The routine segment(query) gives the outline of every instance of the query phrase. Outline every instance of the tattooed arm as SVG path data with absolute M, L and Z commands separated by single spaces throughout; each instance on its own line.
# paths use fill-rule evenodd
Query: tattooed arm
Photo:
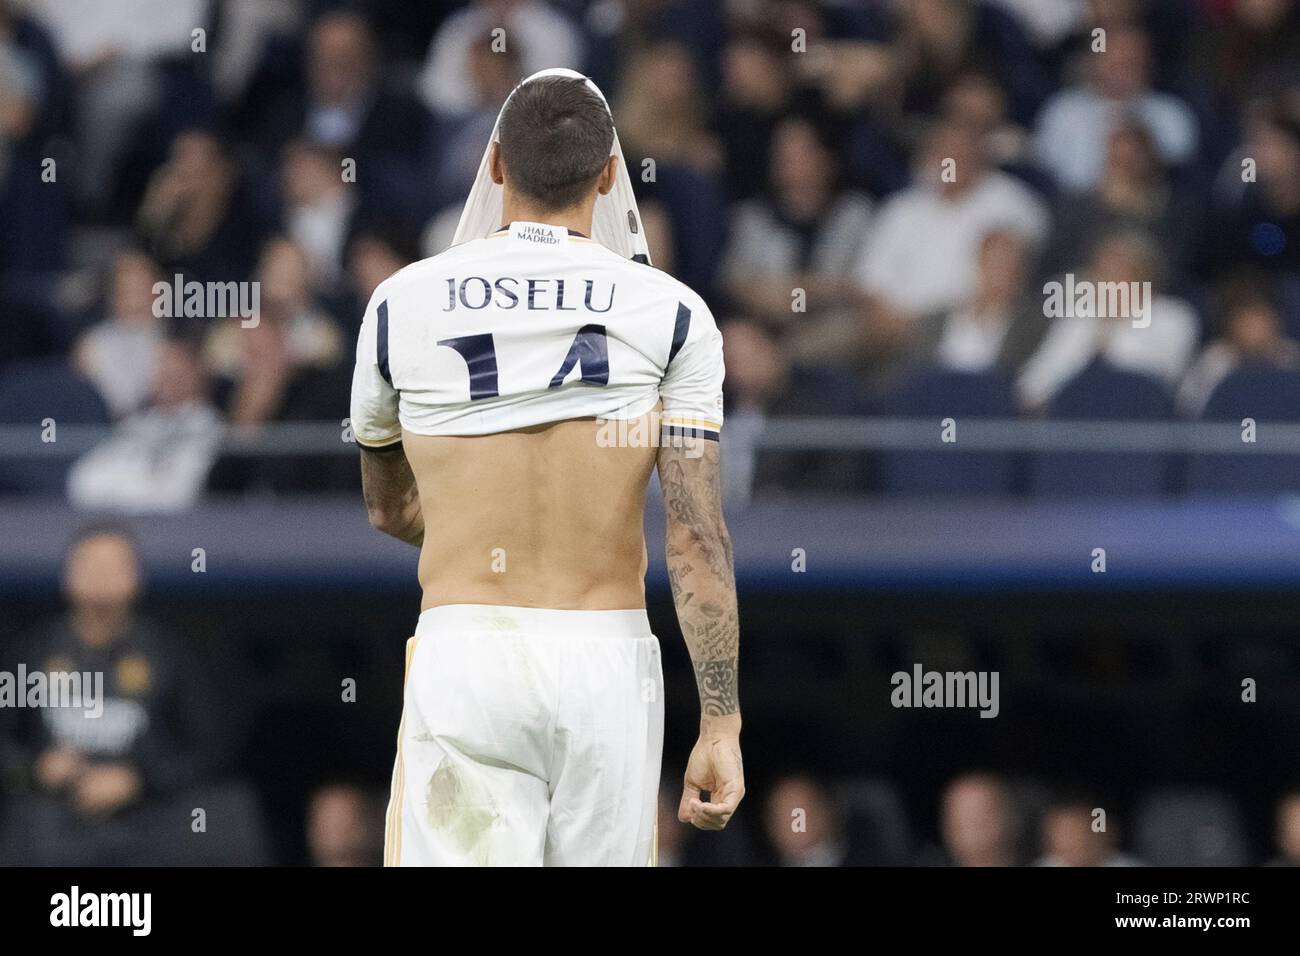
M 694 665 L 701 710 L 700 735 L 688 761 L 678 818 L 702 829 L 723 829 L 744 795 L 743 767 L 739 743 L 741 720 L 738 694 L 738 658 L 739 630 L 732 547 L 722 514 L 718 443 L 697 438 L 685 447 L 664 446 L 659 452 L 658 467 L 667 515 L 667 566 L 679 623 Z
M 415 478 L 400 443 L 378 449 L 361 448 L 361 467 L 364 499 L 370 522 L 376 529 L 417 547 L 421 547 L 424 533 L 423 519 Z

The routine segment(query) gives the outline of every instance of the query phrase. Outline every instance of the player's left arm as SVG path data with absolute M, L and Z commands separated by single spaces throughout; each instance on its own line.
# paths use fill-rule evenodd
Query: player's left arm
M 722 510 L 719 434 L 722 422 L 722 386 L 725 373 L 720 332 L 705 302 L 693 295 L 678 305 L 673 343 L 661 384 L 663 434 L 658 459 L 658 471 L 667 517 L 666 550 L 669 578 L 678 618 L 695 670 L 701 713 L 699 738 L 688 759 L 678 817 L 700 829 L 719 830 L 726 826 L 744 795 L 744 772 L 739 740 L 741 721 L 738 687 L 739 624 L 732 549 Z
M 424 527 L 416 479 L 403 450 L 398 409 L 398 391 L 393 384 L 389 361 L 388 323 L 389 313 L 382 283 L 368 305 L 359 336 L 351 395 L 350 424 L 361 453 L 363 497 L 370 522 L 376 529 L 418 547 L 422 546 Z

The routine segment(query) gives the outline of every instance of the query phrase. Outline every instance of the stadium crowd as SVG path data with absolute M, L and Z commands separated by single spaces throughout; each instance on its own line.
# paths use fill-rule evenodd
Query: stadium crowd
M 1292 0 L 733 0 L 476 0 L 430 4 L 312 0 L 0 0 L 0 413 L 10 421 L 114 422 L 113 436 L 70 471 L 7 469 L 8 490 L 68 493 L 77 505 L 137 511 L 183 509 L 206 491 L 350 489 L 357 481 L 350 461 L 221 460 L 217 442 L 222 426 L 344 417 L 355 330 L 372 289 L 400 266 L 446 248 L 501 102 L 521 76 L 554 64 L 584 69 L 609 95 L 657 263 L 706 295 L 724 330 L 736 492 L 913 490 L 916 470 L 847 455 L 746 453 L 769 416 L 870 414 L 1154 418 L 1300 417 L 1300 17 Z M 198 308 L 160 317 L 158 283 L 257 283 L 259 323 Z M 1136 284 L 1151 296 L 1122 316 L 1088 305 L 1053 315 L 1045 287 L 1059 281 Z M 958 488 L 1015 491 L 1035 482 L 984 466 L 952 477 Z M 1177 482 L 1159 468 L 1126 492 L 1177 490 Z

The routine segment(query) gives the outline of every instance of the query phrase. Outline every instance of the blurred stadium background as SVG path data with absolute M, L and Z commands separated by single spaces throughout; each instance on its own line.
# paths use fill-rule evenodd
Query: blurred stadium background
M 93 736 L 41 713 L 0 709 L 6 863 L 374 863 L 400 700 L 401 652 L 418 610 L 414 552 L 368 529 L 345 421 L 354 336 L 371 289 L 403 264 L 445 249 L 502 100 L 522 75 L 556 64 L 584 69 L 609 95 L 658 264 L 705 294 L 724 329 L 728 365 L 727 474 L 743 621 L 743 688 L 750 795 L 732 829 L 708 840 L 663 817 L 660 860 L 687 864 L 1300 863 L 1300 26 L 1292 0 L 447 0 L 0 0 L 0 663 L 104 668 L 116 717 Z M 660 515 L 650 514 L 648 600 L 669 673 L 665 790 L 673 802 L 697 707 L 660 560 Z M 1000 714 L 892 708 L 890 674 L 914 666 L 1000 673 Z M 1150 322 L 1046 314 L 1044 283 L 1069 275 L 1096 282 L 1151 282 Z M 212 314 L 157 318 L 155 283 L 258 283 L 260 324 Z M 1107 810 L 1107 834 L 1090 831 L 1094 808 Z M 205 809 L 207 833 L 192 833 L 192 810 Z

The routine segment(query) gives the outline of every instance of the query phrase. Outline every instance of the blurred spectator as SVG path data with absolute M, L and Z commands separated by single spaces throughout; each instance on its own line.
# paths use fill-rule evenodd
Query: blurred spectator
M 859 487 L 862 479 L 860 458 L 852 453 L 816 452 L 756 452 L 753 441 L 772 415 L 862 414 L 866 407 L 866 400 L 852 374 L 832 367 L 794 368 L 772 335 L 751 321 L 732 319 L 721 325 L 730 369 L 725 386 L 731 442 L 724 490 L 729 502 L 740 503 L 759 492 L 797 492 L 805 494 L 852 491 Z
M 156 846 L 161 808 L 198 778 L 200 762 L 194 747 L 199 700 L 176 639 L 135 614 L 134 606 L 141 592 L 140 566 L 131 538 L 112 525 L 93 525 L 81 531 L 68 550 L 62 585 L 69 607 L 67 615 L 39 629 L 26 649 L 28 667 L 48 672 L 87 673 L 102 677 L 101 714 L 78 707 L 49 707 L 21 711 L 18 742 L 29 763 L 30 789 L 19 795 L 12 813 L 11 852 L 26 865 L 127 865 L 156 860 L 167 848 Z M 177 811 L 172 826 L 188 826 L 188 811 Z
M 347 10 L 336 10 L 323 15 L 311 25 L 306 40 L 306 82 L 304 88 L 294 88 L 264 110 L 259 139 L 277 149 L 293 138 L 315 142 L 335 153 L 333 177 L 342 181 L 341 158 L 355 161 L 355 188 L 370 206 L 421 218 L 429 212 L 427 173 L 432 134 L 430 117 L 421 104 L 401 86 L 383 81 L 370 26 L 360 14 Z
M 1034 244 L 1043 238 L 1049 222 L 1041 201 L 1015 179 L 989 167 L 986 148 L 976 132 L 963 123 L 944 121 L 932 128 L 915 166 L 916 184 L 892 196 L 883 206 L 855 273 L 868 299 L 868 330 L 885 347 L 907 340 L 916 317 L 960 307 L 974 291 L 980 243 L 991 230 L 1009 231 Z
M 1285 793 L 1277 804 L 1275 818 L 1275 835 L 1277 854 L 1268 863 L 1272 866 L 1300 866 L 1300 787 Z
M 1128 27 L 1107 30 L 1104 52 L 1086 52 L 1087 83 L 1063 90 L 1049 99 L 1037 121 L 1036 146 L 1041 162 L 1064 189 L 1081 190 L 1094 187 L 1101 177 L 1108 139 L 1115 125 L 1136 116 L 1150 131 L 1162 160 L 1170 166 L 1182 166 L 1194 160 L 1199 140 L 1197 120 L 1187 105 L 1170 95 L 1154 91 L 1150 86 L 1150 51 L 1148 39 L 1140 29 Z
M 582 24 L 587 41 L 583 71 L 608 93 L 616 89 L 620 64 L 634 51 L 660 41 L 670 41 L 686 45 L 696 63 L 705 72 L 709 88 L 716 88 L 719 82 L 723 47 L 731 33 L 748 29 L 746 14 L 754 12 L 756 5 L 701 4 L 695 0 L 601 0 L 597 2 L 562 2 L 556 6 L 585 8 Z
M 698 71 L 685 46 L 664 42 L 640 50 L 627 59 L 613 108 L 627 165 L 637 192 L 661 203 L 669 218 L 676 265 L 675 276 L 695 289 L 711 291 L 724 240 L 727 214 L 721 146 L 706 124 L 705 98 L 699 83 Z
M 358 786 L 344 783 L 334 783 L 320 787 L 311 796 L 308 809 L 306 840 L 312 865 L 319 867 L 372 867 L 381 865 L 383 854 L 384 813 L 382 803 Z
M 357 230 L 349 241 L 347 256 L 347 269 L 356 307 L 354 314 L 359 317 L 379 284 L 398 271 L 421 257 L 417 238 L 397 222 L 381 225 L 364 226 Z
M 1261 93 L 1288 79 L 1294 80 L 1297 65 L 1300 61 L 1300 12 L 1293 0 L 1228 0 L 1221 7 L 1221 12 L 1199 36 L 1199 58 L 1210 65 L 1209 78 L 1216 94 L 1228 103 Z
M 346 412 L 351 379 L 353 352 L 335 321 L 314 300 L 309 283 L 309 265 L 301 247 L 281 237 L 267 244 L 258 273 L 263 295 L 258 325 L 245 328 L 238 319 L 227 320 L 208 336 L 205 353 L 208 368 L 216 379 L 216 400 L 231 425 L 252 430 L 266 423 L 289 420 L 333 420 L 341 425 Z M 337 456 L 252 459 L 234 456 L 220 459 L 209 478 L 209 487 L 215 491 L 288 490 L 309 484 L 322 489 L 354 487 L 356 476 L 355 464 Z
M 755 439 L 763 429 L 768 413 L 786 394 L 790 371 L 784 355 L 772 336 L 756 323 L 731 319 L 720 326 L 733 371 L 726 381 L 728 425 L 732 430 L 731 462 L 724 477 L 724 500 L 735 503 L 748 501 L 757 488 Z
M 249 188 L 242 178 L 224 140 L 209 131 L 191 130 L 179 134 L 171 144 L 168 160 L 152 175 L 137 216 L 137 223 L 151 253 L 168 272 L 177 271 L 196 281 L 245 281 L 252 271 L 260 244 L 269 229 Z
M 715 170 L 721 165 L 721 153 L 717 142 L 705 124 L 706 111 L 695 65 L 684 47 L 673 43 L 659 43 L 633 55 L 626 64 L 618 101 L 614 108 L 621 140 L 635 155 L 653 158 L 657 165 L 680 164 L 703 170 Z M 639 170 L 632 169 L 635 180 Z
M 967 123 L 984 144 L 990 163 L 1002 167 L 1014 167 L 1017 174 L 1029 174 L 1033 171 L 1027 163 L 1029 147 L 1029 134 L 1025 127 L 1013 121 L 1009 115 L 1006 93 L 987 73 L 972 71 L 955 77 L 944 93 L 941 103 L 941 115 L 945 120 Z
M 192 507 L 201 495 L 221 437 L 221 420 L 207 398 L 205 378 L 195 348 L 179 338 L 158 346 L 151 404 L 120 422 L 108 439 L 77 460 L 69 474 L 68 492 L 71 502 L 80 509 L 106 509 L 136 514 L 180 511 Z
M 1146 231 L 1160 243 L 1163 259 L 1172 278 L 1185 280 L 1198 247 L 1201 204 L 1172 188 L 1149 130 L 1140 122 L 1132 119 L 1118 123 L 1109 134 L 1101 177 L 1095 188 L 1063 196 L 1055 216 L 1057 227 L 1044 258 L 1043 271 L 1050 275 L 1080 269 L 1102 235 L 1128 228 Z
M 1146 0 L 1084 0 L 1087 19 L 1098 24 L 1102 28 L 1108 31 L 1116 28 L 1133 26 L 1142 23 L 1147 5 Z
M 1104 829 L 1096 829 L 1093 812 L 1097 805 L 1095 800 L 1065 799 L 1055 802 L 1046 809 L 1040 824 L 1043 854 L 1035 863 L 1039 866 L 1066 867 L 1118 867 L 1139 865 L 1137 860 L 1117 850 L 1117 833 L 1113 819 L 1107 816 Z
M 106 318 L 88 329 L 74 345 L 73 360 L 78 370 L 97 387 L 113 418 L 121 418 L 140 409 L 149 400 L 154 388 L 157 352 L 166 335 L 166 322 L 155 313 L 155 284 L 164 280 L 156 263 L 141 251 L 129 250 L 118 255 L 113 263 Z
M 789 58 L 781 47 L 767 43 L 757 34 L 744 34 L 733 39 L 723 52 L 721 89 L 713 123 L 722 145 L 726 168 L 726 187 L 730 199 L 748 199 L 770 189 L 769 164 L 772 135 L 787 105 L 790 93 Z
M 50 37 L 37 21 L 16 9 L 12 0 L 0 0 L 0 274 L 3 270 L 44 271 L 62 268 L 66 235 L 63 194 L 58 182 L 43 182 L 40 175 L 43 160 L 51 155 L 50 141 L 66 124 L 67 83 Z M 42 224 L 38 231 L 25 227 L 34 221 Z
M 991 0 L 992 5 L 999 7 L 1017 19 L 1031 42 L 1039 49 L 1048 51 L 1058 48 L 1084 23 L 1086 0 Z
M 1172 391 L 1188 367 L 1200 335 L 1198 316 L 1185 301 L 1159 293 L 1161 266 L 1158 249 L 1147 235 L 1135 232 L 1123 232 L 1105 238 L 1096 246 L 1087 271 L 1073 281 L 1077 291 L 1080 281 L 1092 284 L 1092 307 L 1085 301 L 1068 301 L 1069 277 L 1063 282 L 1061 300 L 1068 312 L 1052 318 L 1044 341 L 1023 368 L 1016 384 L 1022 406 L 1030 411 L 1044 408 L 1056 392 L 1100 354 L 1118 368 L 1145 373 L 1161 380 Z
M 1038 346 L 1047 327 L 1037 300 L 1023 294 L 1028 252 L 1024 239 L 1008 231 L 994 231 L 985 235 L 980 244 L 975 288 L 970 300 L 952 312 L 930 316 L 918 323 L 909 364 L 935 365 L 956 371 L 979 372 L 998 370 L 1008 375 L 1014 373 Z
M 278 50 L 291 43 L 291 35 L 302 32 L 305 9 L 294 0 L 260 0 L 254 3 L 219 0 L 218 13 L 220 28 L 219 40 L 208 54 L 212 57 L 211 80 L 217 97 L 225 105 L 236 104 L 255 83 L 260 61 L 268 56 L 268 49 Z
M 209 0 L 118 0 L 111 5 L 92 0 L 61 0 L 57 2 L 36 4 L 34 9 L 52 32 L 62 59 L 75 77 L 75 112 L 78 154 L 73 170 L 77 177 L 81 202 L 90 214 L 103 214 L 116 188 L 120 164 L 144 118 L 162 107 L 167 76 L 163 68 L 169 59 L 190 56 L 191 31 L 209 26 Z
M 722 271 L 727 294 L 740 310 L 761 320 L 779 332 L 789 332 L 783 343 L 787 355 L 796 363 L 858 363 L 862 337 L 856 312 L 857 289 L 846 275 L 861 253 L 871 221 L 872 206 L 867 196 L 841 188 L 835 155 L 809 120 L 789 117 L 776 127 L 772 142 L 770 197 L 741 202 L 734 210 Z M 795 312 L 795 290 L 802 290 L 803 311 Z
M 501 30 L 506 48 L 517 47 L 522 77 L 553 66 L 583 70 L 584 42 L 578 26 L 551 5 L 540 0 L 475 0 L 470 5 L 449 17 L 435 35 L 417 83 L 421 98 L 439 119 L 462 118 L 477 107 L 476 93 L 469 81 L 471 50 L 477 44 L 489 49 L 497 40 L 494 31 Z
M 477 174 L 485 146 L 490 140 L 500 111 L 506 99 L 523 77 L 520 73 L 520 56 L 513 46 L 501 52 L 493 52 L 486 44 L 476 44 L 468 50 L 468 79 L 473 91 L 473 106 L 462 115 L 444 121 L 439 129 L 437 154 L 434 166 L 432 191 L 439 208 L 453 207 L 458 216 Z
M 17 23 L 4 5 L 0 7 L 0 182 L 7 181 L 12 171 L 14 146 L 26 138 L 43 106 L 44 92 L 41 65 L 36 56 L 22 47 L 16 40 Z
M 944 791 L 942 801 L 941 834 L 948 859 L 953 865 L 965 867 L 1018 866 L 1017 845 L 1021 825 L 1020 816 L 1009 790 L 1001 778 L 993 774 L 976 772 L 963 775 L 950 782 Z
M 1221 270 L 1248 264 L 1276 272 L 1283 271 L 1293 276 L 1300 273 L 1300 116 L 1289 116 L 1280 104 L 1271 104 L 1248 115 L 1244 143 L 1226 163 L 1219 179 L 1219 200 L 1214 215 L 1216 241 L 1212 247 L 1213 265 Z
M 846 166 L 854 180 L 876 194 L 885 194 L 906 185 L 908 157 L 901 142 L 910 138 L 915 119 L 900 115 L 903 109 L 902 63 L 899 53 L 883 41 L 889 30 L 864 29 L 848 32 L 848 36 L 817 38 L 818 20 L 810 6 L 793 2 L 784 4 L 786 30 L 777 30 L 774 38 L 787 64 L 790 27 L 809 30 L 809 50 L 794 57 L 791 99 L 801 109 L 825 112 L 827 119 L 843 131 Z M 851 12 L 845 8 L 816 7 L 822 14 Z M 858 10 L 872 20 L 870 12 Z
M 903 0 L 897 5 L 902 14 L 894 44 L 903 68 L 905 110 L 935 116 L 945 89 L 957 75 L 972 69 L 985 69 L 993 72 L 1012 104 L 1012 113 L 1019 122 L 1028 124 L 1048 90 L 1048 79 L 1018 22 L 994 5 L 966 0 Z
M 284 199 L 283 221 L 288 236 L 308 256 L 311 288 L 323 294 L 328 294 L 337 290 L 343 265 L 344 248 L 358 203 L 357 194 L 341 178 L 338 154 L 323 145 L 301 140 L 287 144 L 282 156 L 280 176 Z
M 285 238 L 276 238 L 266 244 L 256 276 L 260 286 L 260 310 L 256 326 L 245 327 L 241 318 L 225 319 L 211 330 L 204 344 L 205 368 L 220 382 L 228 421 L 235 425 L 252 425 L 276 419 L 295 376 L 307 370 L 333 367 L 345 353 L 342 333 L 333 319 L 314 302 L 310 285 L 310 265 L 302 247 Z
M 1145 793 L 1137 803 L 1133 818 L 1134 845 L 1141 858 L 1153 866 L 1182 867 L 1222 867 L 1245 866 L 1248 850 L 1243 824 L 1237 804 L 1231 795 L 1215 789 L 1167 787 Z
M 367 25 L 361 17 L 346 11 L 328 13 L 313 24 L 307 39 L 307 100 L 301 133 L 314 140 L 337 147 L 344 147 L 359 140 L 371 108 L 376 64 L 372 38 Z
M 764 827 L 767 838 L 776 854 L 778 865 L 788 867 L 833 867 L 863 865 L 866 861 L 855 857 L 854 848 L 846 834 L 843 809 L 832 794 L 820 783 L 809 776 L 800 774 L 781 778 L 774 785 L 764 808 Z
M 1278 310 L 1266 294 L 1260 292 L 1258 280 L 1246 279 L 1227 287 L 1220 335 L 1206 345 L 1182 381 L 1177 394 L 1177 404 L 1180 411 L 1190 417 L 1199 417 L 1217 386 L 1233 371 L 1246 362 L 1266 363 L 1285 368 L 1300 368 L 1300 344 L 1286 335 Z

